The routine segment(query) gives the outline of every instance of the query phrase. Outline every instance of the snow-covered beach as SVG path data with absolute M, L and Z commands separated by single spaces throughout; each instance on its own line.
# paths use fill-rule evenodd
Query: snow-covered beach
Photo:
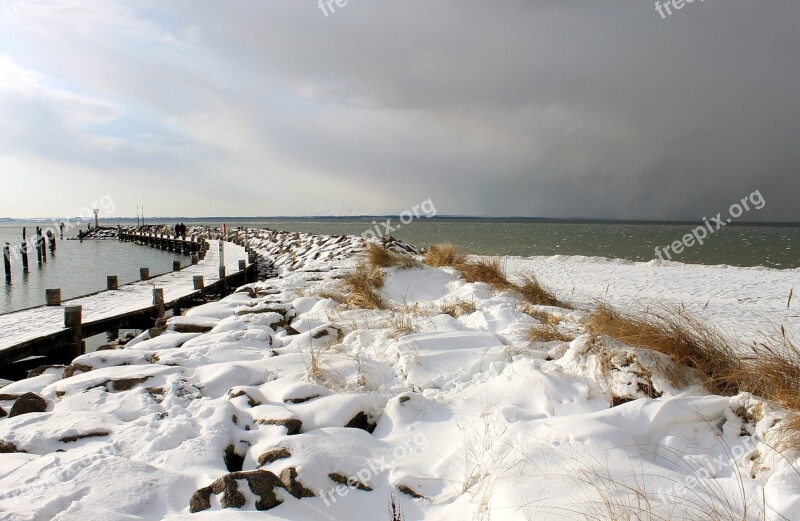
M 203 305 L 171 320 L 167 331 L 151 339 L 147 333 L 121 349 L 86 354 L 64 369 L 58 367 L 0 389 L 0 405 L 9 417 L 0 418 L 0 511 L 5 520 L 113 520 L 154 519 L 391 520 L 386 508 L 393 497 L 406 520 L 700 519 L 800 519 L 800 481 L 795 454 L 777 452 L 784 410 L 752 395 L 714 396 L 698 385 L 674 386 L 669 377 L 672 362 L 662 355 L 586 333 L 588 314 L 599 299 L 639 309 L 663 299 L 682 304 L 708 322 L 749 341 L 776 325 L 798 329 L 798 302 L 786 303 L 798 271 L 632 262 L 573 257 L 506 258 L 503 265 L 511 279 L 532 271 L 558 295 L 575 303 L 577 310 L 538 306 L 527 310 L 518 294 L 464 281 L 456 270 L 415 264 L 381 269 L 386 310 L 349 307 L 341 279 L 354 269 L 363 246 L 361 238 L 265 233 L 250 238 L 250 246 L 272 261 L 278 277 L 246 286 L 222 301 Z M 526 333 L 546 317 L 566 340 L 531 342 Z

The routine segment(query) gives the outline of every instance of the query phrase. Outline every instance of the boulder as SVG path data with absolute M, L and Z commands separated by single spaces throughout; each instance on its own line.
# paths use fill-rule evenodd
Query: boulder
M 24 414 L 42 412 L 46 412 L 48 404 L 46 400 L 37 394 L 28 392 L 22 395 L 16 400 L 9 414 L 9 417 L 14 417 Z
M 258 466 L 262 467 L 275 461 L 292 457 L 291 453 L 285 448 L 281 448 L 277 449 L 271 450 L 259 456 L 258 461 Z
M 195 492 L 190 501 L 190 512 L 195 513 L 211 509 L 211 494 L 220 495 L 219 502 L 222 508 L 243 508 L 246 504 L 246 496 L 240 492 L 240 487 L 247 486 L 258 498 L 255 505 L 257 510 L 264 511 L 274 508 L 282 503 L 275 492 L 275 488 L 286 488 L 276 475 L 267 471 L 258 470 L 256 471 L 231 473 L 220 478 L 210 485 Z
M 295 468 L 287 468 L 281 473 L 280 480 L 282 483 L 284 488 L 293 496 L 298 499 L 305 498 L 315 497 L 315 494 L 310 490 L 303 486 L 297 479 L 297 472 Z
M 300 433 L 303 424 L 301 420 L 297 419 L 260 419 L 255 422 L 261 425 L 271 425 L 282 426 L 286 428 L 288 435 L 295 435 Z

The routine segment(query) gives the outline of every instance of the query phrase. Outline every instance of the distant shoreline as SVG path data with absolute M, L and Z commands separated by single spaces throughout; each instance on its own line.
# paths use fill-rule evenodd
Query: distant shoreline
M 698 221 L 686 220 L 624 220 L 580 218 L 501 217 L 453 216 L 436 216 L 425 220 L 429 222 L 450 222 L 519 223 L 592 224 L 659 225 L 677 225 L 696 224 Z M 197 217 L 176 216 L 146 218 L 147 222 L 166 223 L 177 221 L 194 223 L 221 222 L 292 221 L 308 222 L 367 221 L 398 217 L 392 213 L 382 215 L 330 216 L 278 216 L 272 217 L 266 216 L 244 217 L 219 216 Z M 29 218 L 0 218 L 0 224 L 47 222 L 69 219 L 92 223 L 94 219 L 83 219 L 76 217 L 31 217 Z M 800 227 L 800 221 L 790 222 L 740 221 L 729 224 L 731 226 Z M 136 216 L 131 217 L 100 217 L 104 223 L 123 223 L 136 222 Z

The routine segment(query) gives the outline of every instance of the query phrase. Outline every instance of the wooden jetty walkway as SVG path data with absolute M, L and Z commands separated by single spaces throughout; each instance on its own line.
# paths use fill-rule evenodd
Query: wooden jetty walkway
M 150 233 L 146 233 L 130 229 L 121 228 L 119 231 L 119 240 L 125 242 L 133 242 L 138 244 L 147 245 L 167 251 L 188 254 L 193 254 L 198 252 L 203 249 L 207 242 L 203 237 L 192 236 L 180 238 L 173 235 Z
M 148 268 L 142 268 L 142 280 L 118 287 L 116 277 L 108 276 L 109 290 L 62 302 L 57 291 L 47 292 L 49 305 L 0 315 L 0 364 L 8 364 L 31 356 L 62 353 L 71 358 L 82 353 L 82 339 L 106 332 L 120 329 L 149 327 L 153 319 L 163 315 L 165 310 L 175 308 L 201 297 L 207 292 L 212 293 L 223 285 L 236 286 L 257 279 L 257 268 L 255 254 L 248 253 L 244 247 L 228 242 L 224 242 L 224 263 L 220 263 L 220 241 L 213 241 L 152 237 L 152 244 L 143 240 L 150 235 L 136 236 L 136 242 L 167 248 L 185 248 L 198 254 L 192 256 L 192 264 L 182 269 L 179 261 L 175 262 L 173 272 L 149 279 Z

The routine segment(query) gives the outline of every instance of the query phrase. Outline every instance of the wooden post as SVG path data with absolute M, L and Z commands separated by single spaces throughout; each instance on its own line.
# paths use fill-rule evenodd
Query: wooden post
M 225 267 L 226 263 L 225 262 L 225 254 L 224 241 L 220 240 L 218 244 L 219 244 L 219 263 L 220 267 Z
M 110 290 L 118 290 L 118 277 L 116 276 L 107 276 L 107 289 Z
M 164 317 L 165 311 L 164 292 L 163 288 L 153 288 L 153 305 L 157 307 L 158 318 Z
M 140 268 L 140 278 L 142 281 L 146 281 L 150 279 L 150 272 L 149 268 Z
M 173 261 L 173 271 L 180 271 L 181 269 L 181 261 L 177 260 L 179 261 Z
M 47 233 L 48 240 L 50 241 L 50 249 L 51 253 L 55 253 L 56 249 L 56 240 L 55 236 L 51 230 L 48 230 Z
M 23 231 L 23 240 L 21 246 L 21 251 L 23 266 L 23 271 L 27 272 L 29 268 L 28 251 L 28 243 L 26 233 L 26 229 L 24 226 Z
M 220 280 L 224 280 L 226 277 L 226 270 L 225 266 L 220 266 L 219 269 L 219 276 Z
M 46 289 L 46 305 L 52 307 L 61 306 L 61 289 Z
M 73 338 L 72 354 L 73 358 L 79 356 L 84 353 L 82 334 L 82 306 L 68 306 L 64 308 L 65 310 L 65 319 L 64 324 L 66 328 L 72 330 Z
M 191 257 L 191 264 L 193 265 L 197 265 L 199 261 L 199 258 L 197 254 L 193 254 Z
M 36 233 L 34 237 L 36 242 L 37 258 L 37 262 L 40 266 L 42 263 L 42 240 L 40 236 L 41 231 L 39 227 L 36 227 Z
M 240 273 L 245 271 L 247 266 L 247 262 L 244 260 L 239 260 L 238 265 Z
M 193 277 L 194 290 L 203 290 L 204 288 L 204 277 L 201 275 L 197 275 Z
M 3 249 L 4 263 L 4 267 L 5 277 L 7 281 L 11 281 L 11 258 L 10 243 L 6 242 Z
M 253 253 L 249 253 L 248 256 L 248 263 L 251 264 L 256 264 L 257 262 L 257 254 Z

